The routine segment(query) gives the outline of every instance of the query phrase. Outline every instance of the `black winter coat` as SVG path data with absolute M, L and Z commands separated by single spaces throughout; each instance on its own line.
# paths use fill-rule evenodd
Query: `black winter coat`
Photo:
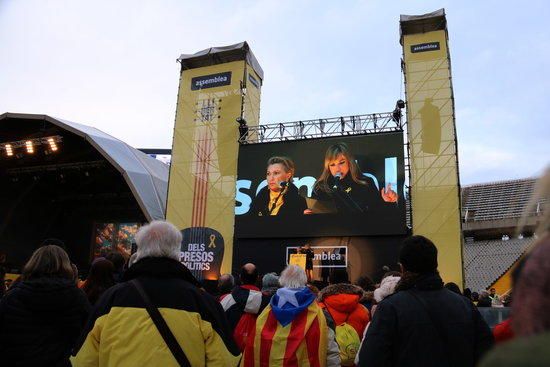
M 69 358 L 71 350 L 84 326 L 90 311 L 90 306 L 84 293 L 78 289 L 73 281 L 57 278 L 40 278 L 16 283 L 5 295 L 0 302 L 0 366 L 70 366 Z
M 287 191 L 279 200 L 283 199 L 284 203 L 278 211 L 277 216 L 296 216 L 303 215 L 304 210 L 307 209 L 306 201 L 299 193 L 297 187 L 293 184 L 289 184 Z M 264 187 L 253 200 L 250 211 L 250 214 L 254 216 L 269 216 L 269 210 L 268 206 L 269 202 L 269 193 L 270 191 L 268 187 Z
M 413 288 L 399 292 L 384 299 L 377 308 L 360 350 L 359 365 L 372 367 L 379 366 L 436 367 L 475 366 L 483 354 L 490 349 L 493 343 L 492 333 L 476 308 L 467 298 L 443 288 L 443 283 L 437 273 L 421 277 Z M 439 330 L 433 323 L 439 324 Z
M 366 176 L 362 176 L 361 179 L 366 184 L 360 184 L 353 181 L 350 173 L 340 181 L 337 189 L 332 188 L 335 182 L 333 177 L 327 178 L 327 183 L 332 189 L 329 193 L 322 190 L 316 185 L 312 194 L 312 198 L 323 201 L 333 201 L 339 213 L 356 213 L 377 211 L 384 207 L 384 203 L 372 179 Z

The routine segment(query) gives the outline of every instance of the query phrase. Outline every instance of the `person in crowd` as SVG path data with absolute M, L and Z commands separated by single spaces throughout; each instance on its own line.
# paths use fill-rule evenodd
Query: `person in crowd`
M 477 303 L 477 307 L 492 307 L 492 302 L 489 296 L 489 293 L 485 290 L 481 290 L 479 294 L 478 302 Z
M 302 215 L 307 208 L 306 200 L 300 195 L 298 189 L 293 183 L 293 179 L 295 171 L 295 166 L 293 161 L 287 157 L 274 156 L 270 158 L 267 163 L 267 170 L 266 174 L 267 186 L 261 189 L 253 200 L 251 205 L 250 214 L 254 216 L 297 216 Z
M 317 297 L 320 292 L 319 288 L 315 285 L 311 283 L 307 283 L 306 286 L 313 294 Z
M 105 259 L 109 260 L 113 265 L 114 266 L 114 270 L 113 277 L 116 283 L 117 283 L 121 282 L 124 270 L 124 268 L 126 264 L 126 260 L 124 256 L 120 252 L 116 251 L 110 251 L 110 252 L 106 254 Z
M 422 236 L 412 236 L 405 240 L 399 254 L 399 260 L 403 275 L 396 289 L 396 293 L 380 302 L 373 316 L 359 354 L 359 366 L 420 366 L 424 367 L 437 366 L 474 366 L 485 352 L 490 349 L 493 343 L 493 337 L 489 328 L 477 309 L 467 299 L 444 288 L 442 280 L 437 270 L 437 248 L 430 240 Z
M 333 367 L 340 366 L 340 360 L 338 346 L 335 341 L 334 325 L 330 315 L 324 313 L 322 308 L 316 303 L 314 294 L 306 287 L 307 277 L 303 269 L 295 265 L 289 265 L 282 271 L 279 281 L 282 286 L 271 299 L 270 303 L 258 318 L 251 338 L 244 351 L 242 366 L 261 367 L 278 366 L 282 365 L 295 367 L 307 365 Z
M 318 293 L 317 301 L 321 307 L 327 310 L 337 326 L 345 322 L 351 325 L 357 331 L 358 335 L 362 335 L 365 328 L 370 319 L 370 313 L 364 306 L 359 303 L 363 296 L 363 290 L 359 287 L 351 284 L 341 283 L 327 286 Z
M 326 310 L 334 321 L 336 328 L 336 335 L 339 346 L 341 361 L 347 365 L 351 364 L 356 356 L 365 329 L 370 320 L 370 314 L 367 308 L 360 304 L 360 300 L 364 297 L 364 292 L 360 287 L 350 284 L 342 283 L 330 285 L 319 292 L 317 299 L 319 306 Z M 339 335 L 338 328 L 345 330 L 340 333 L 354 334 L 344 341 Z M 348 324 L 351 328 L 347 328 Z
M 444 287 L 447 289 L 457 294 L 462 295 L 462 293 L 459 286 L 455 283 L 453 282 L 449 282 L 444 285 Z
M 473 303 L 473 304 L 477 306 L 477 305 L 479 301 L 479 293 L 477 292 L 472 292 L 471 295 L 471 299 Z
M 493 329 L 493 334 L 495 339 L 495 343 L 498 344 L 508 341 L 514 338 L 515 334 L 512 328 L 512 314 L 507 319 L 496 325 Z M 525 262 L 529 255 L 522 256 L 514 267 L 511 274 L 512 288 L 515 287 L 519 279 L 520 274 L 523 269 Z
M 345 143 L 337 143 L 329 147 L 325 153 L 324 166 L 323 170 L 316 182 L 313 189 L 312 198 L 322 201 L 332 202 L 339 213 L 360 213 L 379 210 L 383 205 L 383 200 L 372 179 L 363 175 L 351 151 Z M 304 213 L 311 214 L 309 209 Z
M 90 366 L 175 366 L 179 365 L 146 308 L 145 298 L 149 298 L 152 308 L 158 308 L 176 342 L 175 347 L 179 346 L 191 366 L 238 366 L 240 354 L 231 337 L 231 333 L 221 307 L 217 300 L 199 288 L 200 284 L 183 264 L 179 262 L 182 234 L 173 224 L 163 221 L 154 221 L 139 229 L 136 235 L 137 251 L 137 260 L 124 274 L 122 282 L 107 290 L 97 302 L 72 359 L 73 366 L 83 367 Z
M 93 262 L 86 280 L 81 289 L 85 292 L 90 303 L 94 306 L 99 298 L 104 292 L 115 284 L 114 274 L 115 268 L 112 262 L 104 258 L 98 258 Z
M 395 293 L 396 288 L 399 283 L 401 279 L 401 274 L 395 271 L 391 271 L 386 273 L 383 277 L 379 286 L 374 292 L 374 299 L 376 303 L 372 308 L 371 319 L 376 310 L 377 306 L 382 300 L 391 295 Z
M 501 300 L 503 307 L 511 307 L 512 300 L 513 296 L 513 292 L 510 290 L 509 292 L 503 295 Z
M 329 283 L 331 284 L 350 283 L 348 270 L 344 268 L 335 268 L 331 273 L 329 279 Z
M 299 252 L 306 255 L 306 261 L 305 266 L 306 274 L 308 278 L 308 282 L 311 282 L 313 277 L 313 266 L 314 252 L 311 248 L 310 244 L 306 243 L 303 247 L 300 248 Z
M 489 293 L 489 297 L 492 301 L 493 300 L 496 298 L 498 298 L 498 295 L 496 293 L 496 289 L 494 288 L 490 288 Z
M 262 288 L 261 290 L 263 295 L 269 299 L 273 296 L 280 287 L 279 281 L 279 277 L 276 273 L 272 272 L 273 273 L 268 273 L 263 276 L 262 281 Z
M 235 286 L 235 280 L 232 274 L 222 274 L 218 280 L 218 290 L 219 300 L 220 300 L 231 292 Z
M 465 288 L 463 294 L 463 296 L 471 300 L 472 300 L 472 292 L 470 288 Z
M 363 297 L 360 301 L 361 304 L 367 308 L 370 313 L 374 300 L 373 293 L 376 288 L 374 281 L 368 276 L 364 275 L 358 278 L 355 282 L 355 284 L 363 289 L 364 293 Z
M 76 287 L 71 263 L 67 254 L 61 247 L 54 245 L 47 245 L 39 248 L 34 252 L 24 267 L 20 281 L 14 284 L 0 302 L 0 344 L 2 348 L 0 359 L 0 366 L 70 366 L 69 356 L 84 326 L 90 311 L 90 306 L 84 293 Z
M 517 281 L 514 285 L 514 300 L 512 304 L 512 327 L 514 334 L 514 339 L 495 348 L 479 366 L 483 367 L 504 366 L 550 366 L 550 318 L 550 258 L 550 211 L 546 210 L 541 217 L 536 231 L 537 239 L 524 261 L 523 268 L 519 270 Z M 545 174 L 539 179 L 535 193 L 525 211 L 527 213 L 532 210 L 539 203 L 546 198 L 550 197 L 550 167 Z
M 322 251 L 321 262 L 321 280 L 324 284 L 325 287 L 328 283 L 328 281 L 330 274 L 330 267 L 332 262 L 330 259 L 330 253 L 326 251 Z
M 229 323 L 230 328 L 233 332 L 234 340 L 241 351 L 243 350 L 250 333 L 253 329 L 258 315 L 265 307 L 269 301 L 268 297 L 264 296 L 257 286 L 258 280 L 258 272 L 256 266 L 250 262 L 241 267 L 240 276 L 241 285 L 233 289 L 232 292 L 219 300 L 224 310 Z
M 371 310 L 371 321 L 377 308 L 377 304 L 387 297 L 395 293 L 395 290 L 401 278 L 401 274 L 395 271 L 388 271 L 383 277 L 378 288 L 374 290 L 373 294 L 376 304 L 373 305 Z M 361 344 L 359 350 L 360 350 L 365 338 L 366 333 L 370 324 L 369 322 L 366 327 L 361 339 Z M 359 353 L 357 353 L 355 359 L 355 364 L 358 365 L 359 363 Z

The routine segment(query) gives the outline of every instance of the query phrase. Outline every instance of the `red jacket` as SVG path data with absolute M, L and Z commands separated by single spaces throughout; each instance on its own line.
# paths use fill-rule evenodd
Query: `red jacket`
M 364 293 L 361 288 L 350 284 L 344 284 L 342 283 L 329 286 L 325 288 L 319 293 L 318 300 L 319 304 L 328 311 L 334 320 L 336 325 L 346 322 L 356 330 L 360 338 L 362 337 L 364 330 L 370 319 L 369 310 L 359 303 Z
M 509 340 L 513 338 L 514 337 L 514 333 L 511 326 L 511 318 L 509 318 L 496 325 L 493 330 L 493 334 L 495 341 L 495 343 L 501 343 Z

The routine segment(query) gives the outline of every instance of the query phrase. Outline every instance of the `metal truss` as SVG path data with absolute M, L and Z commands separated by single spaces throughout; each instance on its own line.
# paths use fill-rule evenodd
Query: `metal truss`
M 369 134 L 387 132 L 398 132 L 403 131 L 404 122 L 402 120 L 401 113 L 394 112 L 378 113 L 362 115 L 346 116 L 330 118 L 270 124 L 250 127 L 240 128 L 240 134 L 239 143 L 244 144 L 251 144 L 293 140 L 298 140 L 327 137 Z
M 63 171 L 74 170 L 78 171 L 96 168 L 102 168 L 106 165 L 106 161 L 102 160 L 94 160 L 96 161 L 77 162 L 57 164 L 25 167 L 7 169 L 6 172 L 9 175 L 28 174 L 40 172 Z

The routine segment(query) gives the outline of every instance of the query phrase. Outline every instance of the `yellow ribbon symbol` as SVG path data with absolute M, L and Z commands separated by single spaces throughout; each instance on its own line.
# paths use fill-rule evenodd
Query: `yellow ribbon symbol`
M 210 242 L 208 246 L 209 248 L 214 247 L 215 249 L 216 245 L 215 242 L 216 236 L 213 234 L 211 234 L 210 237 Z

